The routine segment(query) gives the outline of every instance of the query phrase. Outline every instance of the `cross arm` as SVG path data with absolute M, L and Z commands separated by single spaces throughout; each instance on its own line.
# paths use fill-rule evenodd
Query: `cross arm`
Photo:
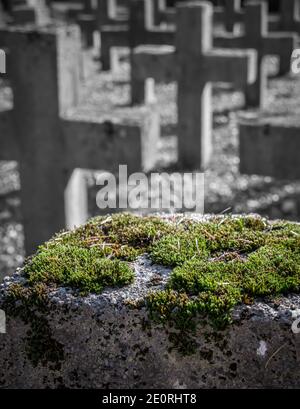
M 101 27 L 101 41 L 106 44 L 108 43 L 112 46 L 116 44 L 119 46 L 129 47 L 129 39 L 128 30 L 129 30 L 127 25 L 110 25 L 106 26 Z
M 2 48 L 6 48 L 8 44 L 9 32 L 9 31 L 4 28 L 1 28 L 0 31 L 0 47 Z
M 229 82 L 234 84 L 238 87 L 246 84 L 250 84 L 254 82 L 257 74 L 256 69 L 256 61 L 257 55 L 255 50 L 218 50 L 216 49 L 206 54 L 207 59 L 206 64 L 207 76 L 211 82 Z
M 176 77 L 176 69 L 175 71 L 176 63 L 175 50 L 173 46 L 141 46 L 135 48 L 132 63 L 132 77 L 139 80 L 145 80 L 148 78 L 152 78 L 156 81 L 166 83 L 175 81 Z
M 225 12 L 224 7 L 220 6 L 216 6 L 214 7 L 213 20 L 215 24 L 223 24 L 225 19 Z
M 163 22 L 170 24 L 175 24 L 176 16 L 176 10 L 168 7 L 163 13 Z
M 65 151 L 65 168 L 71 171 L 76 168 L 112 171 L 118 170 L 118 166 L 122 164 L 127 165 L 130 173 L 149 169 L 154 166 L 156 158 L 156 147 L 160 132 L 159 114 L 155 110 L 147 109 L 138 112 L 131 117 L 126 119 L 116 112 L 114 121 L 106 120 L 104 116 L 96 120 L 73 120 L 65 119 L 61 120 Z
M 241 173 L 248 174 L 255 174 L 265 176 L 269 176 L 284 179 L 300 179 L 300 164 L 299 160 L 300 142 L 300 126 L 296 124 L 291 126 L 283 126 L 275 124 L 271 124 L 263 121 L 252 122 L 243 121 L 240 125 L 240 167 Z
M 19 151 L 17 145 L 13 124 L 13 110 L 7 111 L 1 111 L 0 114 L 0 160 L 7 160 L 9 161 L 14 160 L 18 160 L 19 155 Z
M 273 33 L 267 37 L 263 43 L 263 55 L 281 54 L 283 50 L 287 53 L 287 55 L 291 56 L 293 51 L 297 46 L 297 39 L 298 37 L 296 33 L 283 33 Z
M 135 164 L 137 169 L 141 169 L 141 164 L 137 163 L 141 157 L 140 153 L 141 149 L 141 143 L 139 135 L 138 128 L 132 129 L 129 136 L 125 127 L 120 126 L 108 121 L 103 123 L 79 121 L 71 121 L 65 120 L 63 123 L 63 133 L 67 155 L 66 159 L 68 169 L 80 168 L 87 169 L 104 169 L 108 171 L 116 171 L 118 164 Z
M 225 33 L 221 36 L 215 36 L 213 39 L 213 43 L 214 47 L 219 48 L 235 48 L 239 49 L 241 48 L 245 48 L 245 38 L 242 36 L 236 36 L 233 34 Z
M 218 7 L 214 7 L 214 13 L 213 17 L 214 19 L 214 23 L 218 24 L 222 24 L 226 21 L 228 17 L 231 17 L 234 21 L 236 23 L 243 23 L 244 21 L 244 11 L 242 10 L 235 10 L 231 15 L 227 12 L 225 8 L 221 6 L 216 6 Z

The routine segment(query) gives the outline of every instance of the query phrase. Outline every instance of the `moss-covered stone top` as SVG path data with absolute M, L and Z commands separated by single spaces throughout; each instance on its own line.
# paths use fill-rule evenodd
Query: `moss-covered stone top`
M 225 217 L 212 217 L 206 220 L 196 220 L 184 217 L 140 217 L 126 214 L 95 218 L 82 227 L 70 232 L 62 232 L 40 247 L 35 255 L 26 262 L 24 269 L 27 285 L 33 287 L 38 285 L 71 287 L 82 294 L 95 293 L 99 294 L 105 287 L 130 285 L 134 280 L 133 260 L 146 252 L 154 263 L 170 267 L 172 270 L 165 289 L 148 295 L 145 301 L 152 318 L 161 322 L 172 322 L 177 328 L 192 326 L 194 317 L 200 315 L 209 319 L 212 324 L 221 327 L 229 323 L 231 310 L 240 302 L 251 303 L 254 297 L 271 296 L 300 291 L 300 224 L 284 222 L 272 222 L 255 216 Z

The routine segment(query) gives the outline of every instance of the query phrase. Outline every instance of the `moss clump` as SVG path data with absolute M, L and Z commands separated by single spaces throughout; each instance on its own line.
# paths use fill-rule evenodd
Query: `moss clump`
M 53 338 L 51 329 L 45 316 L 49 312 L 48 303 L 47 288 L 44 284 L 38 283 L 31 287 L 25 287 L 19 284 L 12 284 L 9 288 L 3 306 L 5 310 L 10 316 L 20 318 L 26 324 L 30 326 L 25 341 L 26 350 L 28 357 L 34 366 L 40 364 L 45 365 L 49 364 L 55 369 L 60 369 L 60 363 L 64 358 L 64 351 L 63 347 L 58 341 Z
M 103 257 L 108 257 L 131 261 L 135 260 L 137 256 L 147 252 L 149 247 L 164 235 L 175 231 L 175 227 L 168 223 L 156 217 L 147 217 L 143 218 L 125 213 L 106 217 L 98 217 L 91 220 L 85 225 L 73 231 L 60 233 L 50 241 L 39 248 L 41 249 L 49 249 L 55 247 L 59 244 L 83 248 L 96 248 L 101 251 Z
M 151 294 L 146 299 L 146 304 L 153 319 L 173 326 L 176 331 L 171 334 L 174 338 L 179 349 L 188 351 L 192 350 L 193 340 L 192 335 L 201 316 L 203 323 L 209 322 L 220 330 L 230 323 L 232 309 L 240 302 L 250 302 L 255 296 L 275 296 L 300 289 L 300 225 L 282 222 L 272 223 L 258 217 L 218 217 L 202 222 L 179 218 L 169 221 L 154 217 L 143 218 L 126 214 L 119 215 L 95 218 L 84 226 L 74 231 L 61 233 L 39 248 L 38 253 L 25 265 L 25 271 L 30 287 L 40 283 L 69 286 L 84 293 L 93 292 L 99 293 L 107 286 L 121 286 L 133 282 L 134 275 L 129 263 L 141 254 L 148 253 L 154 262 L 173 268 L 165 290 Z
M 102 250 L 98 248 L 82 248 L 75 246 L 57 244 L 57 246 L 45 250 L 41 249 L 39 253 L 25 266 L 25 273 L 28 277 L 29 284 L 33 284 L 41 282 L 49 284 L 55 284 L 80 289 L 82 293 L 90 293 L 88 292 L 100 293 L 104 287 L 111 286 L 120 286 L 128 284 L 132 282 L 134 278 L 134 274 L 131 268 L 124 262 L 117 260 L 112 260 L 105 258 Z
M 79 290 L 85 294 L 90 292 L 99 293 L 107 286 L 121 286 L 129 284 L 134 280 L 134 274 L 128 262 L 134 260 L 139 255 L 148 251 L 149 246 L 153 244 L 165 234 L 175 230 L 174 226 L 155 217 L 143 218 L 127 214 L 120 214 L 115 216 L 101 217 L 93 219 L 84 226 L 73 231 L 60 233 L 51 240 L 40 247 L 37 253 L 25 266 L 24 271 L 30 284 L 41 282 L 63 286 L 68 286 Z
M 165 291 L 150 295 L 147 299 L 147 304 L 153 318 L 163 323 L 167 322 L 181 333 L 177 338 L 182 344 L 179 349 L 183 350 L 187 339 L 187 345 L 191 345 L 191 336 L 195 329 L 196 321 L 203 316 L 203 323 L 208 318 L 212 326 L 218 329 L 222 329 L 231 322 L 231 311 L 240 302 L 248 302 L 258 296 L 272 296 L 300 290 L 300 226 L 292 223 L 270 223 L 258 218 L 225 218 L 221 222 L 216 219 L 211 222 L 194 224 L 188 223 L 177 234 L 163 238 L 152 247 L 152 255 L 155 260 L 167 265 L 175 267 L 171 274 Z

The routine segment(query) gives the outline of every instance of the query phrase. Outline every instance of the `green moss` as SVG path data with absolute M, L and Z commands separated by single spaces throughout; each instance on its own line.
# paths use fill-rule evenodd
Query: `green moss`
M 133 282 L 134 274 L 129 263 L 144 253 L 148 253 L 154 262 L 173 268 L 165 290 L 149 294 L 145 301 L 152 319 L 169 325 L 175 330 L 169 334 L 179 349 L 189 354 L 194 344 L 193 336 L 198 322 L 209 323 L 216 328 L 222 329 L 231 322 L 231 311 L 238 303 L 249 302 L 258 296 L 274 296 L 300 290 L 300 225 L 284 222 L 271 223 L 259 217 L 216 217 L 204 222 L 197 222 L 190 219 L 180 218 L 169 221 L 154 217 L 143 218 L 126 214 L 95 218 L 75 231 L 61 233 L 40 247 L 36 255 L 27 262 L 24 270 L 27 277 L 29 286 L 33 287 L 40 283 L 57 286 L 69 286 L 84 293 L 92 292 L 99 293 L 107 286 L 122 286 Z
M 44 284 L 38 283 L 31 287 L 25 287 L 19 284 L 12 284 L 9 288 L 3 306 L 7 314 L 12 317 L 19 317 L 23 322 L 29 326 L 26 336 L 25 343 L 26 352 L 28 357 L 34 366 L 40 365 L 49 365 L 54 369 L 60 369 L 60 363 L 64 358 L 64 351 L 63 347 L 53 336 L 46 317 L 49 311 L 47 288 Z
M 91 220 L 85 225 L 71 232 L 63 232 L 54 237 L 52 240 L 40 247 L 40 250 L 45 250 L 56 247 L 59 244 L 83 248 L 95 248 L 100 249 L 104 256 L 130 261 L 135 260 L 137 256 L 146 252 L 149 246 L 156 242 L 164 235 L 175 231 L 175 226 L 163 221 L 156 217 L 148 217 L 144 218 L 124 213 L 106 217 L 98 217 Z
M 258 296 L 274 296 L 300 290 L 300 226 L 292 223 L 270 223 L 262 219 L 254 217 L 215 219 L 209 222 L 203 223 L 188 222 L 181 225 L 176 234 L 165 236 L 151 247 L 151 255 L 154 261 L 174 268 L 170 275 L 166 290 L 148 296 L 146 302 L 152 318 L 163 323 L 175 328 L 180 332 L 176 334 L 176 345 L 181 351 L 190 352 L 197 321 L 206 324 L 207 318 L 211 325 L 219 330 L 225 328 L 231 321 L 231 314 L 234 307 L 241 302 L 248 302 Z

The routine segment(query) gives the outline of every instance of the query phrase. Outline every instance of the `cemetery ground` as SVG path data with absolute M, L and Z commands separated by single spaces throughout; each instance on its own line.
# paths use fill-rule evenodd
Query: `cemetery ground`
M 213 102 L 214 112 L 214 130 L 213 134 L 214 152 L 212 162 L 205 174 L 206 191 L 205 204 L 205 213 L 257 213 L 275 219 L 281 218 L 299 221 L 300 209 L 300 184 L 288 181 L 276 181 L 269 177 L 247 176 L 239 174 L 238 140 L 237 117 L 271 117 L 282 123 L 291 123 L 299 121 L 300 101 L 300 77 L 290 75 L 283 78 L 274 78 L 269 83 L 267 107 L 262 111 L 243 111 L 243 94 L 221 85 L 215 86 Z M 17 166 L 11 162 L 0 162 L 0 181 L 0 276 L 13 273 L 16 267 L 23 263 L 23 241 L 19 194 L 19 180 Z M 89 115 L 91 118 L 98 115 L 97 107 L 101 106 L 101 113 L 106 112 L 108 119 L 112 116 L 112 106 L 116 109 L 121 109 L 129 115 L 133 111 L 129 104 L 128 64 L 124 61 L 117 73 L 98 73 L 98 62 L 92 61 L 91 54 L 87 52 L 85 60 L 85 77 L 80 106 L 70 111 L 68 115 L 77 117 Z M 177 150 L 176 145 L 176 106 L 175 102 L 176 88 L 174 84 L 156 86 L 157 108 L 161 115 L 162 127 L 159 154 L 155 171 L 160 170 L 176 171 Z M 99 214 L 95 198 L 97 190 L 94 173 L 86 172 L 89 188 L 89 207 L 91 216 Z M 10 106 L 12 98 L 9 84 L 1 80 L 1 93 L 0 108 Z M 275 58 L 268 58 L 267 63 L 271 74 L 276 72 L 277 62 Z

